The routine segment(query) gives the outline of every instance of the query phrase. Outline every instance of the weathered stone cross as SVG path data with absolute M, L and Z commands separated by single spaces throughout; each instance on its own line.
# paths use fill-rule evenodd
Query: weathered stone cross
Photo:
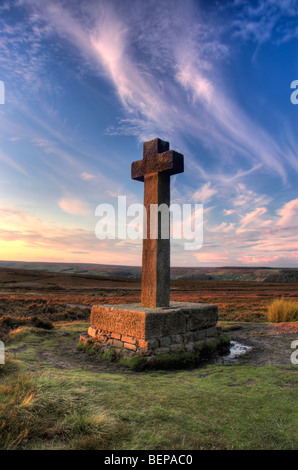
M 165 307 L 169 306 L 170 294 L 170 232 L 166 238 L 161 238 L 161 218 L 157 211 L 151 217 L 157 218 L 154 221 L 150 220 L 150 210 L 151 204 L 159 205 L 164 204 L 170 207 L 170 176 L 184 171 L 184 159 L 183 155 L 177 152 L 169 150 L 169 143 L 156 138 L 143 144 L 143 159 L 132 163 L 131 168 L 131 177 L 136 180 L 144 182 L 144 206 L 146 210 L 145 216 L 147 217 L 146 224 L 143 224 L 146 229 L 143 239 L 142 268 L 142 287 L 141 302 L 144 307 Z M 150 228 L 154 224 L 157 228 L 157 238 L 150 238 Z

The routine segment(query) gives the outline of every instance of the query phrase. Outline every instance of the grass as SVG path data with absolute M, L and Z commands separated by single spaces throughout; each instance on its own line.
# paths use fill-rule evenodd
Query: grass
M 270 322 L 280 323 L 281 322 L 287 322 L 298 321 L 298 302 L 293 300 L 287 300 L 283 298 L 278 299 L 274 299 L 271 303 L 268 308 L 268 318 Z
M 91 441 L 101 448 L 104 446 L 106 434 L 117 432 L 115 425 L 116 420 L 110 416 L 99 406 L 94 406 L 90 400 L 86 402 L 83 396 L 84 390 L 75 387 L 62 377 L 49 374 L 44 374 L 38 377 L 28 374 L 6 379 L 1 386 L 0 424 L 1 432 L 1 448 L 8 449 L 26 448 L 27 443 L 33 444 L 33 449 L 44 448 L 46 442 L 46 448 L 84 448 L 88 442 L 89 447 Z
M 11 336 L 10 343 L 6 345 L 6 364 L 0 367 L 0 449 L 148 449 L 152 450 L 167 449 L 297 449 L 295 414 L 295 366 L 266 366 L 262 367 L 233 365 L 227 366 L 215 364 L 189 370 L 151 371 L 140 373 L 123 370 L 116 364 L 110 369 L 97 369 L 95 360 L 82 363 L 82 353 L 74 349 L 73 357 L 68 354 L 69 367 L 62 369 L 40 358 L 40 351 L 58 355 L 59 347 L 73 344 L 82 330 L 86 329 L 87 325 L 78 323 L 61 325 L 50 331 L 25 326 L 25 335 L 20 332 Z

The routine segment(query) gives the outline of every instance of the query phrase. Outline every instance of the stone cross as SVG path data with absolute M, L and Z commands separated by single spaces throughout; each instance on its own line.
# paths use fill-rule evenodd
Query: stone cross
M 150 220 L 150 211 L 151 204 L 166 204 L 169 208 L 170 204 L 170 176 L 184 171 L 184 159 L 183 155 L 177 152 L 169 150 L 169 143 L 156 138 L 143 144 L 143 159 L 132 163 L 131 168 L 131 177 L 136 180 L 144 182 L 144 206 L 146 210 L 145 215 L 147 219 L 144 224 L 146 228 L 143 239 L 142 266 L 142 285 L 141 304 L 145 307 L 168 307 L 170 299 L 170 232 L 166 238 L 161 238 L 161 218 L 157 211 L 151 217 L 155 217 L 154 221 Z M 157 238 L 150 238 L 150 226 L 155 225 L 157 228 Z

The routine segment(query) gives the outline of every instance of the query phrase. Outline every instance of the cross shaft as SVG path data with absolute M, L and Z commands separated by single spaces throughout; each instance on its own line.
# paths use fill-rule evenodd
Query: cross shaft
M 142 266 L 142 287 L 141 302 L 143 307 L 165 307 L 169 306 L 170 294 L 170 232 L 166 238 L 161 238 L 161 218 L 158 212 L 151 213 L 150 209 L 152 204 L 157 205 L 166 204 L 169 209 L 170 203 L 170 176 L 184 171 L 184 159 L 183 155 L 177 152 L 169 150 L 169 143 L 156 138 L 143 144 L 143 159 L 132 163 L 131 168 L 131 177 L 136 180 L 144 182 L 144 200 L 145 214 L 144 227 L 146 228 L 143 239 Z M 150 227 L 157 226 L 157 238 L 150 238 Z M 156 218 L 151 221 L 151 217 Z

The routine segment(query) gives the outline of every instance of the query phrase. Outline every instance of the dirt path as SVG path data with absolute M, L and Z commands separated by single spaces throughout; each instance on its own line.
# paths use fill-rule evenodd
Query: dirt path
M 130 372 L 127 368 L 123 367 L 118 364 L 105 361 L 92 356 L 87 355 L 86 352 L 78 350 L 77 345 L 79 339 L 79 335 L 64 331 L 57 333 L 61 335 L 61 339 L 58 346 L 53 350 L 47 350 L 39 346 L 37 350 L 37 355 L 41 360 L 52 364 L 59 369 L 72 369 L 80 367 L 95 372 L 99 372 L 116 373 L 120 371 L 126 372 Z M 63 337 L 68 336 L 73 337 L 73 341 L 69 342 L 63 341 Z M 85 334 L 85 331 L 81 332 Z
M 249 352 L 239 357 L 237 362 L 257 365 L 276 364 L 291 365 L 291 353 L 295 350 L 290 348 L 293 340 L 298 340 L 298 323 L 278 324 L 247 323 L 232 327 L 227 333 L 231 339 L 245 345 L 253 347 Z

